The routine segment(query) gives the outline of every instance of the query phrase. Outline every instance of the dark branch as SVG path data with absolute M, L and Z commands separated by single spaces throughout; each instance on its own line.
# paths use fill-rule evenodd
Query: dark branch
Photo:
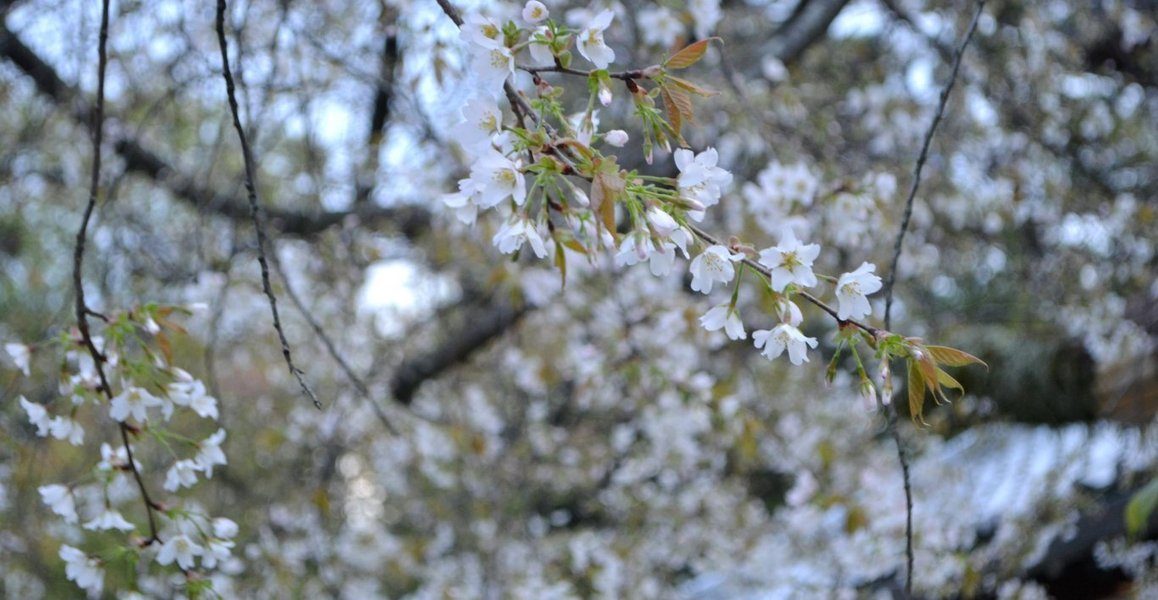
M 215 191 L 198 183 L 195 178 L 182 173 L 135 138 L 126 136 L 115 140 L 113 144 L 116 151 L 122 158 L 128 171 L 146 176 L 156 181 L 180 199 L 197 207 L 236 221 L 250 220 L 249 209 L 244 199 Z M 274 207 L 265 209 L 270 225 L 283 234 L 304 237 L 313 237 L 330 228 L 353 218 L 366 227 L 389 223 L 409 239 L 417 238 L 429 229 L 431 217 L 429 211 L 419 206 L 382 207 L 369 205 L 360 205 L 349 211 L 328 212 L 284 210 Z M 95 108 L 82 100 L 74 88 L 62 80 L 56 71 L 0 22 L 0 54 L 32 79 L 40 93 L 52 99 L 54 103 L 70 109 L 70 116 L 86 128 L 92 128 Z
M 797 10 L 788 21 L 784 23 L 762 49 L 762 55 L 771 55 L 786 63 L 793 62 L 817 39 L 826 32 L 830 24 L 845 6 L 849 0 L 813 0 L 809 2 L 802 2 Z
M 971 22 L 955 54 L 950 76 L 941 93 L 936 111 L 924 137 L 919 155 L 915 164 L 910 190 L 906 199 L 900 228 L 895 241 L 892 261 L 884 288 L 886 300 L 884 322 L 886 331 L 891 327 L 891 310 L 897 267 L 908 225 L 911 218 L 913 202 L 919 187 L 922 171 L 927 158 L 932 139 L 941 120 L 956 79 L 963 55 L 975 31 L 985 4 L 985 0 L 978 0 L 977 7 Z M 906 501 L 906 556 L 905 597 L 911 597 L 915 559 L 914 555 L 912 518 L 913 508 L 909 465 L 906 449 L 897 426 L 897 412 L 895 402 L 890 402 L 887 409 L 887 429 L 896 445 L 898 460 L 902 469 L 903 482 Z
M 394 400 L 404 405 L 412 403 L 414 393 L 422 382 L 434 377 L 464 361 L 471 355 L 515 325 L 529 311 L 527 307 L 516 307 L 492 302 L 468 309 L 464 320 L 465 326 L 463 330 L 454 332 L 439 347 L 404 362 L 395 373 L 391 383 L 391 389 Z
M 103 116 L 107 61 L 107 44 L 110 1 L 104 0 L 102 4 L 101 20 L 98 43 L 98 86 L 96 103 L 91 113 L 92 118 L 90 126 L 93 142 L 93 155 L 91 167 L 89 193 L 81 224 L 77 232 L 73 260 L 73 280 L 76 316 L 81 344 L 91 357 L 100 382 L 100 391 L 111 404 L 114 396 L 104 369 L 106 357 L 96 346 L 91 333 L 88 319 L 89 315 L 101 316 L 87 306 L 83 283 L 83 264 L 88 228 L 99 197 L 103 138 Z M 154 511 L 156 506 L 149 493 L 134 459 L 129 437 L 130 426 L 123 421 L 118 423 L 123 444 L 126 451 L 128 466 L 138 487 L 144 504 L 149 525 L 150 536 L 146 543 L 150 544 L 159 540 Z M 0 43 L 6 41 L 0 37 Z
M 238 135 L 242 150 L 248 203 L 257 238 L 257 256 L 260 267 L 263 290 L 268 300 L 273 320 L 274 327 L 281 345 L 282 353 L 290 373 L 296 378 L 302 390 L 312 401 L 316 408 L 321 409 L 321 402 L 305 380 L 303 373 L 294 363 L 290 346 L 281 324 L 276 298 L 271 285 L 268 261 L 265 252 L 267 237 L 264 225 L 264 216 L 257 198 L 254 161 L 240 117 L 235 91 L 235 86 L 228 58 L 228 51 L 224 25 L 224 16 L 226 9 L 226 0 L 217 0 L 216 27 L 228 102 L 234 127 Z

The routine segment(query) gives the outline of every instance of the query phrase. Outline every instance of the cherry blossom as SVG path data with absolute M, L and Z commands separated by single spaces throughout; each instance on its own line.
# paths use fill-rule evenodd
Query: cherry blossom
M 78 519 L 75 505 L 75 501 L 71 491 L 68 487 L 60 484 L 51 484 L 38 487 L 38 490 L 44 503 L 55 513 L 59 515 L 68 523 L 76 523 Z
M 836 293 L 839 304 L 838 311 L 838 318 L 845 320 L 851 318 L 855 319 L 871 314 L 871 307 L 866 296 L 881 289 L 882 283 L 880 277 L 874 274 L 875 265 L 864 262 L 853 272 L 841 274 L 836 286 Z
M 812 270 L 813 262 L 819 254 L 821 247 L 817 244 L 802 245 L 790 230 L 786 230 L 778 246 L 759 251 L 759 262 L 771 270 L 771 286 L 774 291 L 781 292 L 790 284 L 794 284 L 804 287 L 816 286 L 817 280 Z
M 735 306 L 730 303 L 723 303 L 713 307 L 699 319 L 704 329 L 708 331 L 716 331 L 723 328 L 730 339 L 735 340 L 746 339 L 747 335 Z
M 619 250 L 615 257 L 615 264 L 618 266 L 628 266 L 637 264 L 649 258 L 654 251 L 654 246 L 650 237 L 646 231 L 635 231 L 623 237 Z
M 542 258 L 546 257 L 548 253 L 545 243 L 534 224 L 528 220 L 517 215 L 513 215 L 503 225 L 493 238 L 493 243 L 502 253 L 507 254 L 513 253 L 519 250 L 525 242 L 530 243 L 532 249 L 537 257 Z
M 98 516 L 87 522 L 82 526 L 86 529 L 95 530 L 108 530 L 112 529 L 124 531 L 133 531 L 136 527 L 125 519 L 120 512 L 107 506 Z
M 525 179 L 516 162 L 492 149 L 486 149 L 471 167 L 471 179 L 473 188 L 476 193 L 472 196 L 479 208 L 490 208 L 509 198 L 513 199 L 516 205 L 522 205 L 526 198 L 526 188 Z
M 718 203 L 724 188 L 731 183 L 733 176 L 728 171 L 717 166 L 718 160 L 718 151 L 710 147 L 697 155 L 690 150 L 681 148 L 674 151 L 674 160 L 680 172 L 677 182 L 682 197 L 699 203 L 703 207 L 689 210 L 688 217 L 700 222 L 703 218 L 705 209 Z
M 30 350 L 28 346 L 20 343 L 5 343 L 5 350 L 17 367 L 26 377 L 30 375 Z
M 225 455 L 220 446 L 226 437 L 226 433 L 224 429 L 219 429 L 214 434 L 200 443 L 198 452 L 195 460 L 199 468 L 205 472 L 207 478 L 211 478 L 214 465 L 224 465 L 228 463 Z
M 628 134 L 624 130 L 616 129 L 608 132 L 605 136 L 605 141 L 610 145 L 614 147 L 623 147 L 629 140 Z
M 777 358 L 787 349 L 790 361 L 794 365 L 799 365 L 810 360 L 807 355 L 807 347 L 816 348 L 818 341 L 814 338 L 804 336 L 802 332 L 794 326 L 782 323 L 770 330 L 757 330 L 753 334 L 754 347 L 763 349 L 762 354 L 769 359 Z
M 176 561 L 180 568 L 187 570 L 195 567 L 195 557 L 204 554 L 204 549 L 185 534 L 179 534 L 166 539 L 156 558 L 157 562 L 162 565 L 168 565 Z
M 120 393 L 111 400 L 109 413 L 111 418 L 117 421 L 125 421 L 130 415 L 139 422 L 147 421 L 147 408 L 157 406 L 162 406 L 164 402 L 144 389 L 131 385 L 126 385 Z
M 690 271 L 693 276 L 690 289 L 706 294 L 710 293 L 716 281 L 726 283 L 732 280 L 735 275 L 735 269 L 732 263 L 743 259 L 743 255 L 729 252 L 727 248 L 721 245 L 713 245 L 706 249 L 691 262 Z
M 472 225 L 476 222 L 479 207 L 472 201 L 478 192 L 475 181 L 469 178 L 458 180 L 459 191 L 442 195 L 443 203 L 454 211 L 457 220 L 468 225 Z
M 465 149 L 472 152 L 478 152 L 491 148 L 494 138 L 502 133 L 502 125 L 503 115 L 494 98 L 483 96 L 475 96 L 467 101 L 462 108 L 463 121 L 454 126 L 451 130 L 454 139 Z
M 185 459 L 177 461 L 167 472 L 166 479 L 162 489 L 169 491 L 175 491 L 182 487 L 191 487 L 197 483 L 197 477 L 196 472 L 201 469 L 199 463 L 193 460 Z
M 85 432 L 83 427 L 77 422 L 71 418 L 63 416 L 56 416 L 50 421 L 49 426 L 50 432 L 53 438 L 62 440 L 67 439 L 71 445 L 78 446 L 83 444 L 84 436 Z
M 86 591 L 91 597 L 99 597 L 103 589 L 104 570 L 100 568 L 100 561 L 90 557 L 80 550 L 68 545 L 62 545 L 59 551 L 60 558 L 65 561 L 67 579 L 75 582 L 77 586 Z
M 685 27 L 676 14 L 669 8 L 662 6 L 644 8 L 638 12 L 637 21 L 644 43 L 651 46 L 659 46 L 664 48 L 671 47 L 684 31 Z
M 595 16 L 577 36 L 577 47 L 581 55 L 600 69 L 606 69 L 615 59 L 615 52 L 604 43 L 603 33 L 609 27 L 614 15 L 613 11 L 607 9 Z
M 47 410 L 41 404 L 30 402 L 22 395 L 19 398 L 19 402 L 25 411 L 31 424 L 37 426 L 37 435 L 43 437 L 49 434 L 52 421 L 48 416 Z
M 524 21 L 530 24 L 536 24 L 548 18 L 549 12 L 546 6 L 541 2 L 537 0 L 529 0 L 525 5 L 522 11 L 522 17 Z

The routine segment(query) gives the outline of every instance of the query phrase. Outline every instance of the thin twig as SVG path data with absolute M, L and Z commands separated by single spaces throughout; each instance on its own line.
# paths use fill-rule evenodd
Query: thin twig
M 100 382 L 101 390 L 111 404 L 113 397 L 112 390 L 104 370 L 106 356 L 95 346 L 89 325 L 88 316 L 104 317 L 87 306 L 83 286 L 83 265 L 88 227 L 98 200 L 102 157 L 105 78 L 107 63 L 107 43 L 110 0 L 103 0 L 98 45 L 98 84 L 96 104 L 92 116 L 92 130 L 94 149 L 91 167 L 89 194 L 81 224 L 77 232 L 73 258 L 73 283 L 75 295 L 75 310 L 81 342 L 92 358 Z M 154 513 L 156 506 L 149 494 L 133 456 L 129 438 L 130 428 L 125 422 L 119 422 L 120 433 L 127 455 L 128 468 L 136 482 L 145 505 L 151 537 L 145 541 L 146 545 L 159 540 Z
M 282 280 L 286 295 L 306 320 L 329 354 L 361 395 L 369 402 L 378 418 L 386 429 L 395 435 L 399 433 L 397 429 L 390 421 L 388 416 L 371 395 L 367 385 L 357 374 L 339 351 L 329 335 L 310 311 L 296 291 L 289 280 L 285 270 L 282 266 L 276 252 L 270 254 L 274 268 L 278 273 Z
M 977 9 L 963 40 L 956 50 L 952 69 L 949 78 L 941 92 L 938 105 L 932 121 L 924 137 L 921 149 L 915 165 L 909 192 L 906 200 L 900 228 L 894 244 L 894 254 L 884 287 L 886 300 L 885 315 L 885 327 L 889 329 L 894 285 L 897 267 L 908 225 L 911 219 L 913 203 L 920 184 L 922 171 L 928 156 L 931 141 L 942 118 L 950 95 L 955 83 L 963 55 L 975 31 L 986 0 L 978 0 Z
M 975 14 L 961 42 L 956 50 L 950 76 L 941 92 L 936 111 L 923 140 L 921 149 L 914 168 L 913 177 L 905 204 L 901 224 L 895 241 L 892 261 L 884 288 L 886 301 L 884 315 L 885 329 L 891 328 L 891 310 L 898 263 L 903 247 L 903 242 L 911 217 L 914 200 L 919 187 L 923 168 L 927 158 L 932 139 L 941 120 L 956 79 L 964 53 L 974 34 L 985 4 L 985 0 L 978 0 Z M 897 426 L 897 412 L 895 403 L 889 402 L 886 427 L 896 446 L 898 459 L 901 466 L 906 503 L 906 557 L 905 598 L 911 597 L 915 558 L 913 544 L 913 500 L 911 488 L 910 467 L 905 446 Z
M 252 219 L 256 230 L 258 259 L 261 271 L 262 286 L 269 303 L 276 333 L 279 339 L 283 356 L 290 372 L 297 380 L 302 390 L 312 401 L 316 408 L 321 409 L 321 402 L 305 380 L 303 372 L 294 364 L 291 350 L 280 320 L 276 297 L 273 291 L 265 249 L 267 240 L 262 212 L 257 197 L 254 163 L 245 132 L 240 120 L 234 82 L 228 58 L 227 44 L 224 27 L 224 18 L 226 7 L 226 0 L 218 0 L 216 16 L 216 28 L 228 101 L 234 127 L 238 134 L 242 149 L 248 202 Z

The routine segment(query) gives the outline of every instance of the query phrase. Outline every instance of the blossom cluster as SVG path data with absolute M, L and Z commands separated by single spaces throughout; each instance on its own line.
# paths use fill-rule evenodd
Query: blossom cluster
M 170 493 L 193 486 L 202 478 L 211 478 L 215 468 L 229 462 L 222 446 L 227 434 L 223 427 L 199 441 L 169 430 L 167 425 L 180 410 L 214 423 L 220 418 L 218 403 L 203 382 L 181 368 L 170 365 L 164 328 L 177 328 L 161 316 L 171 310 L 152 306 L 107 320 L 105 335 L 90 338 L 101 359 L 100 369 L 82 338 L 76 333 L 65 335 L 56 343 L 65 348 L 65 364 L 71 367 L 62 377 L 58 397 L 41 403 L 19 395 L 19 403 L 36 435 L 64 440 L 75 446 L 85 446 L 86 430 L 80 422 L 105 416 L 130 435 L 125 440 L 144 432 L 164 441 L 170 455 L 175 455 L 160 488 Z M 229 560 L 238 528 L 232 520 L 222 517 L 210 518 L 172 498 L 161 505 L 154 499 L 142 498 L 149 515 L 147 527 L 132 522 L 121 509 L 136 496 L 137 489 L 150 485 L 144 479 L 138 444 L 115 445 L 103 441 L 99 446 L 99 456 L 87 477 L 70 483 L 49 483 L 38 487 L 42 502 L 73 532 L 67 538 L 71 545 L 84 538 L 80 530 L 95 532 L 111 531 L 134 537 L 125 539 L 126 548 L 136 552 L 155 547 L 153 559 L 161 567 L 175 563 L 186 573 L 196 567 L 195 557 L 200 557 L 200 567 L 209 571 Z M 119 552 L 95 545 L 88 551 L 65 543 L 59 551 L 68 578 L 94 597 L 104 589 L 104 563 Z M 35 347 L 11 341 L 3 346 L 12 363 L 23 373 L 32 376 L 32 359 L 51 343 Z M 169 525 L 162 533 L 154 529 L 154 511 Z M 104 381 L 117 381 L 116 393 L 106 389 Z M 165 340 L 156 351 L 149 349 L 151 340 Z M 188 449 L 187 457 L 180 457 L 180 448 Z M 126 356 L 124 348 L 135 349 Z
M 458 191 L 444 196 L 444 202 L 464 224 L 475 224 L 480 210 L 497 209 L 505 218 L 491 242 L 503 253 L 516 253 L 528 246 L 538 259 L 552 256 L 565 265 L 569 253 L 578 252 L 592 258 L 599 250 L 612 250 L 617 267 L 647 262 L 654 276 L 671 274 L 678 254 L 690 260 L 691 290 L 709 295 L 718 284 L 728 285 L 747 268 L 757 272 L 778 309 L 778 324 L 752 332 L 754 345 L 770 360 L 786 353 L 794 366 L 809 361 L 807 350 L 818 346 L 818 340 L 801 333 L 802 313 L 793 296 L 820 283 L 812 268 L 820 253 L 820 244 L 801 242 L 796 235 L 808 232 L 787 216 L 793 205 L 809 206 L 817 194 L 820 182 L 805 165 L 772 164 L 759 175 L 759 185 L 744 185 L 745 196 L 763 195 L 778 200 L 764 204 L 784 207 L 764 216 L 779 224 L 780 240 L 776 245 L 758 251 L 737 242 L 726 245 L 712 241 L 697 229 L 709 209 L 720 202 L 734 176 L 720 165 L 720 155 L 713 147 L 697 153 L 683 147 L 673 150 L 676 178 L 656 178 L 619 170 L 614 158 L 603 156 L 596 144 L 601 141 L 614 148 L 626 144 L 629 135 L 619 129 L 600 135 L 598 111 L 592 109 L 595 99 L 606 106 L 612 99 L 605 70 L 616 58 L 604 37 L 615 15 L 606 9 L 569 28 L 553 23 L 545 6 L 532 0 L 523 8 L 523 27 L 511 21 L 505 24 L 481 15 L 467 16 L 460 33 L 475 62 L 478 89 L 462 108 L 462 119 L 451 131 L 471 161 L 469 177 L 459 180 Z M 586 112 L 566 117 L 559 110 L 562 89 L 546 83 L 534 67 L 537 95 L 534 115 L 517 102 L 510 107 L 517 123 L 507 124 L 497 98 L 515 69 L 517 54 L 526 49 L 533 64 L 566 65 L 571 44 L 597 69 L 587 74 L 592 95 Z M 883 287 L 873 264 L 866 262 L 855 270 L 828 279 L 834 284 L 838 308 L 831 312 L 842 322 L 856 321 L 872 314 L 868 296 Z M 711 307 L 699 321 L 707 331 L 723 330 L 734 341 L 748 338 L 738 301 L 738 282 L 729 301 Z M 659 115 L 648 107 L 655 104 L 639 83 L 650 75 L 625 76 L 639 115 L 644 119 L 645 154 L 649 159 L 652 136 L 664 146 L 669 138 Z M 695 62 L 704 49 L 693 45 L 677 65 Z M 691 253 L 698 244 L 704 246 L 693 259 Z M 662 13 L 648 16 L 662 22 Z

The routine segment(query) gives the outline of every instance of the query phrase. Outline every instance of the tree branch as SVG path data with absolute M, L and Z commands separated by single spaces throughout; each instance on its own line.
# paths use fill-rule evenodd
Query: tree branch
M 417 388 L 426 380 L 435 377 L 454 366 L 463 362 L 471 355 L 515 325 L 530 309 L 525 306 L 517 307 L 497 302 L 492 298 L 482 305 L 465 309 L 466 316 L 462 319 L 466 325 L 464 329 L 452 332 L 443 343 L 431 350 L 403 362 L 395 372 L 391 384 L 391 389 L 394 400 L 404 405 L 409 405 Z
M 136 138 L 127 135 L 114 140 L 114 149 L 123 159 L 127 170 L 153 179 L 178 198 L 196 207 L 236 221 L 249 221 L 250 215 L 245 200 L 229 194 L 221 193 L 198 183 L 197 179 L 181 172 Z M 352 218 L 367 226 L 390 223 L 409 240 L 419 237 L 429 229 L 431 218 L 429 211 L 419 206 L 380 207 L 366 204 L 347 211 L 330 212 L 289 210 L 270 207 L 266 209 L 269 225 L 283 234 L 307 238 L 313 237 Z M 55 70 L 0 22 L 0 54 L 33 80 L 39 92 L 58 105 L 69 109 L 71 118 L 87 128 L 92 128 L 95 108 L 83 100 L 74 88 L 62 80 Z

